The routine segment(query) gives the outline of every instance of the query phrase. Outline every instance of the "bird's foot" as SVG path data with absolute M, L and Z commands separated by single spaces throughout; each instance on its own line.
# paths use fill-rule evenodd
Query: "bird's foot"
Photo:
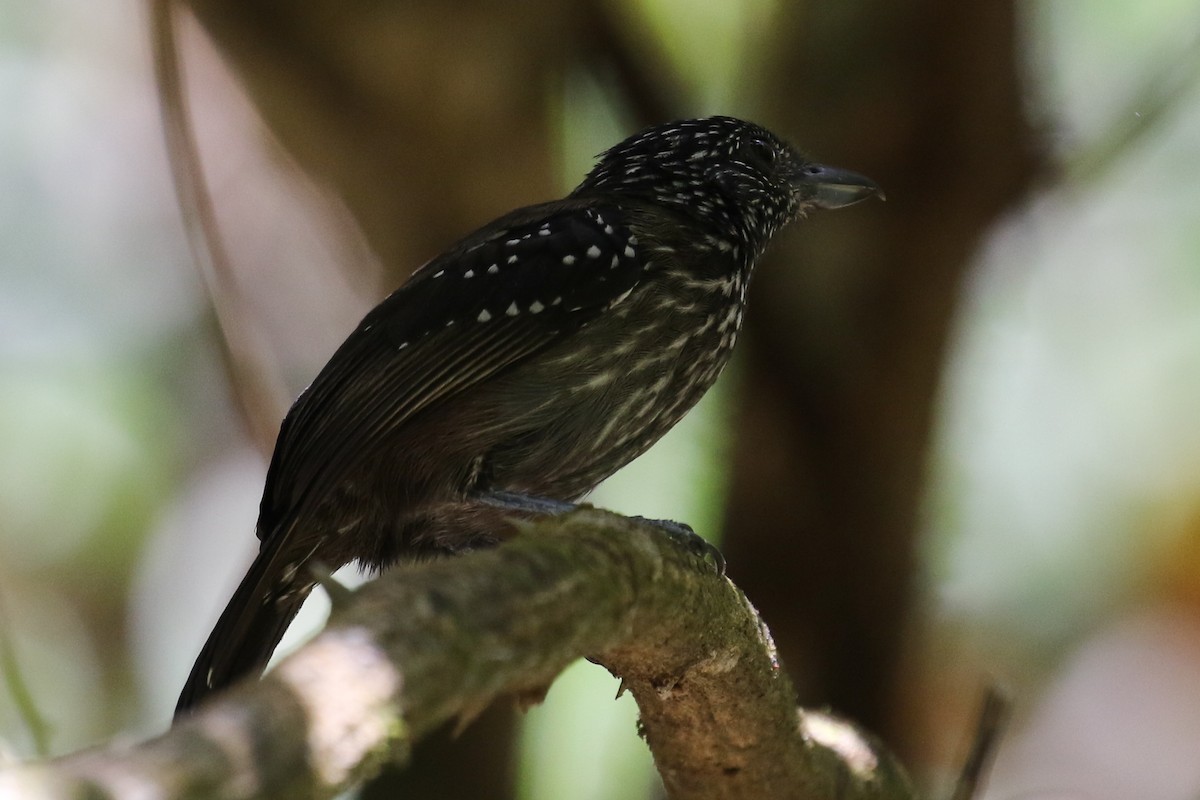
M 635 521 L 651 525 L 665 532 L 672 541 L 692 554 L 705 560 L 712 562 L 718 575 L 724 577 L 726 570 L 726 562 L 723 555 L 716 545 L 709 542 L 698 534 L 687 524 L 669 520 L 650 519 L 642 517 L 631 517 Z
M 653 526 L 665 532 L 672 541 L 692 554 L 711 562 L 720 576 L 725 574 L 726 562 L 719 549 L 701 537 L 689 525 L 669 520 L 650 519 L 638 516 L 630 519 Z M 504 491 L 492 491 L 479 495 L 479 500 L 490 506 L 522 513 L 554 516 L 578 510 L 581 506 L 568 502 L 549 498 Z

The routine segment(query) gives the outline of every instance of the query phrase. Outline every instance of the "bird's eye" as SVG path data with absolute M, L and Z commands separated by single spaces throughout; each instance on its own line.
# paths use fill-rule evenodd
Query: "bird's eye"
M 777 148 L 760 139 L 753 139 L 745 143 L 740 149 L 743 160 L 752 165 L 768 170 L 774 167 L 778 156 Z

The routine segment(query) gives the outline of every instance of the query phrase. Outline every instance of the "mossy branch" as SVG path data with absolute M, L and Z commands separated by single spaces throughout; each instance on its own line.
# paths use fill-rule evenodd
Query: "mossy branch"
M 776 660 L 768 631 L 738 588 L 659 530 L 607 512 L 586 510 L 522 527 L 521 536 L 494 550 L 394 569 L 336 604 L 327 628 L 261 680 L 242 682 L 157 738 L 134 745 L 116 742 L 96 749 L 0 772 L 0 796 L 36 798 L 152 796 L 166 798 L 326 798 L 371 777 L 385 761 L 405 761 L 412 743 L 449 719 L 466 720 L 502 695 L 540 696 L 559 672 L 577 658 L 588 656 L 619 676 L 640 706 L 641 726 L 671 798 L 691 800 L 722 798 L 914 798 L 900 767 L 878 745 L 835 717 L 796 709 L 791 685 Z

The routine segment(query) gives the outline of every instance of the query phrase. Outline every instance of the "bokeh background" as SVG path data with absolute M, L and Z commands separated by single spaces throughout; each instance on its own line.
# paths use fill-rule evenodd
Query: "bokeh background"
M 870 174 L 888 190 L 888 201 L 809 219 L 783 236 L 757 275 L 741 352 L 715 392 L 658 447 L 597 491 L 596 503 L 649 516 L 683 519 L 722 543 L 733 577 L 766 616 L 805 704 L 832 706 L 881 734 L 927 787 L 946 786 L 963 754 L 983 686 L 1001 682 L 1017 704 L 986 796 L 1167 799 L 1200 797 L 1200 7 L 1184 0 L 1131 3 L 721 0 L 544 0 L 531 3 L 201 0 L 178 4 L 185 94 L 226 260 L 194 257 L 161 136 L 150 6 L 127 0 L 0 0 L 0 756 L 64 752 L 124 733 L 147 735 L 163 729 L 192 657 L 254 552 L 253 524 L 271 435 L 283 411 L 369 306 L 458 236 L 510 208 L 561 194 L 581 178 L 594 154 L 646 123 L 725 112 L 760 120 L 823 160 Z M 600 668 L 581 663 L 555 684 L 545 705 L 519 718 L 506 707 L 487 713 L 456 743 L 443 737 L 417 750 L 417 768 L 364 790 L 363 797 L 650 798 L 660 789 L 634 724 L 635 709 Z M 321 623 L 323 598 L 314 598 L 289 642 Z

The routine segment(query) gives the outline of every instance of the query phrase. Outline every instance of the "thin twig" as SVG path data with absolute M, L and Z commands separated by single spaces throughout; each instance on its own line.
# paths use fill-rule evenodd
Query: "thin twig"
M 996 684 L 987 686 L 981 708 L 971 749 L 965 761 L 956 786 L 950 800 L 973 800 L 984 787 L 987 772 L 1007 723 L 1012 701 Z
M 175 0 L 150 0 L 150 21 L 156 82 L 165 141 L 179 205 L 193 257 L 204 281 L 219 330 L 217 337 L 232 392 L 252 440 L 265 455 L 271 452 L 287 396 L 270 352 L 254 320 L 253 312 L 238 290 L 230 259 L 219 232 L 213 205 L 202 171 L 199 152 L 190 120 L 176 35 Z
M 0 592 L 0 671 L 4 676 L 4 682 L 19 714 L 31 736 L 36 754 L 42 757 L 49 756 L 50 726 L 40 712 L 26 682 L 18 660 L 10 619 L 3 601 L 3 594 Z

